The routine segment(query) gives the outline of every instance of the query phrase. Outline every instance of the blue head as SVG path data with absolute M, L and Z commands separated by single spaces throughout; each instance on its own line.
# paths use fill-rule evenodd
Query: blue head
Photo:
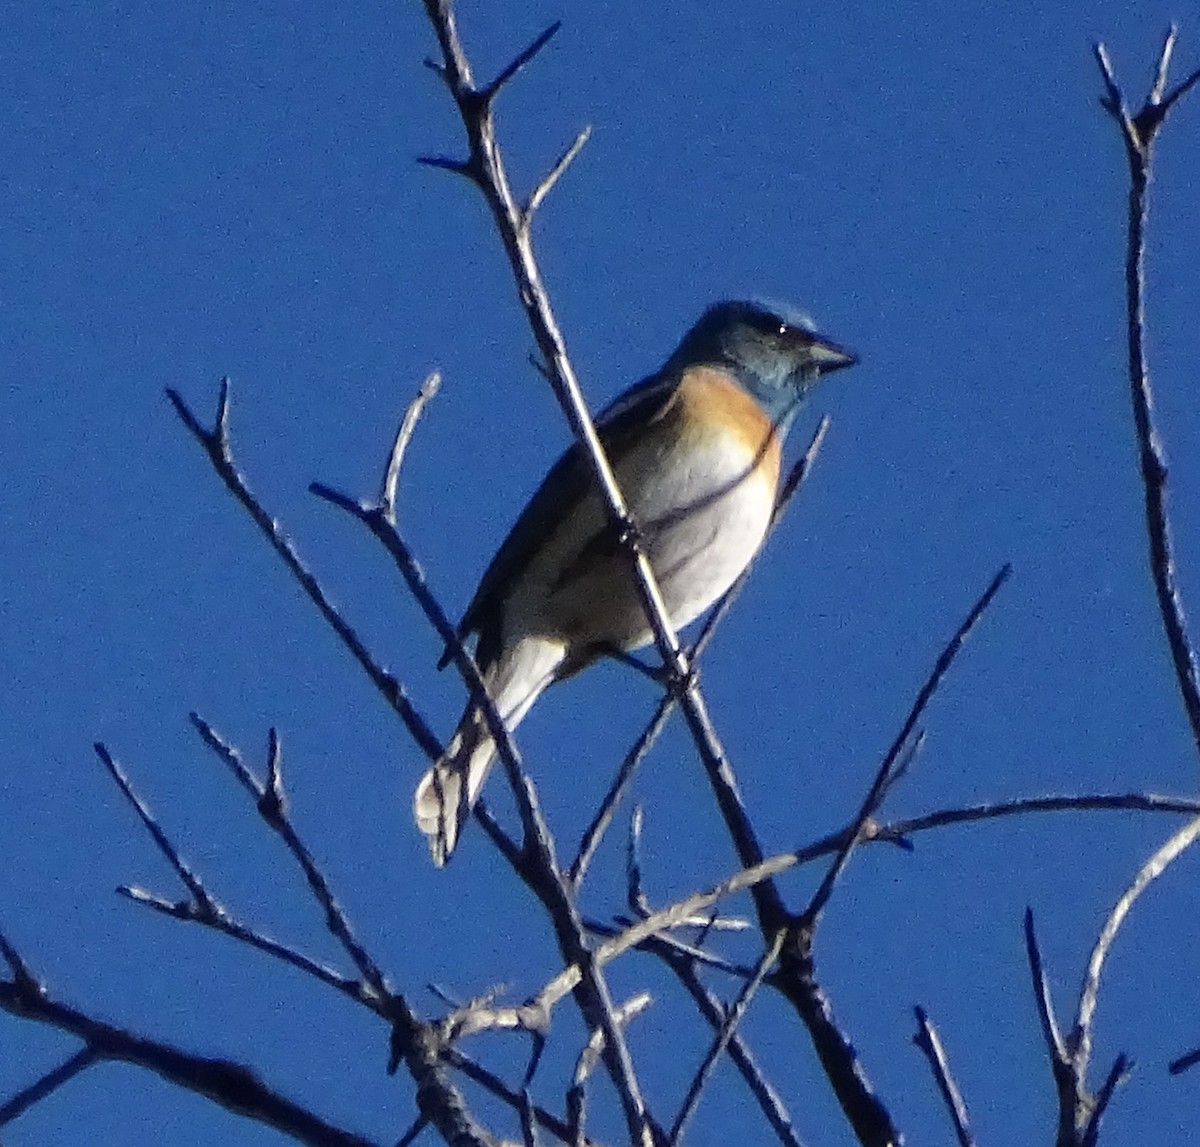
M 780 433 L 784 433 L 801 403 L 820 376 L 857 363 L 856 355 L 819 335 L 807 319 L 781 314 L 761 304 L 742 301 L 729 301 L 713 304 L 687 333 L 666 365 L 666 370 L 679 370 L 698 365 L 714 365 L 733 371 L 744 388 L 753 395 L 776 424 Z

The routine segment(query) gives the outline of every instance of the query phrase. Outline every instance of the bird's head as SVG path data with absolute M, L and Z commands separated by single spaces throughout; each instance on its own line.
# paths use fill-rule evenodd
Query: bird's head
M 819 377 L 858 362 L 856 355 L 818 334 L 809 319 L 753 302 L 725 301 L 711 306 L 685 336 L 667 364 L 668 369 L 682 370 L 695 365 L 712 365 L 730 369 L 783 430 Z

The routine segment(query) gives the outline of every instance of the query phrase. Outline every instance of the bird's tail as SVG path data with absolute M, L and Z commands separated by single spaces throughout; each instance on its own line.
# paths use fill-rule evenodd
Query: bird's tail
M 422 778 L 414 794 L 413 811 L 418 828 L 426 835 L 434 863 L 441 868 L 454 850 L 460 832 L 475 803 L 498 751 L 480 708 L 470 703 L 444 753 Z M 552 682 L 562 662 L 564 653 L 562 643 L 541 638 L 525 638 L 484 672 L 484 683 L 508 731 L 514 730 L 540 693 Z
M 473 706 L 465 715 L 442 757 L 425 773 L 415 792 L 413 809 L 417 826 L 427 837 L 434 863 L 441 868 L 455 849 L 460 829 L 470 813 L 496 754 L 496 747 L 480 711 Z

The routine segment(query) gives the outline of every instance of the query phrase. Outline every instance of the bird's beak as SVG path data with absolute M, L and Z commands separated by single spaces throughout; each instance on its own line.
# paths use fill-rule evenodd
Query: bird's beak
M 815 336 L 808 348 L 808 365 L 822 376 L 856 364 L 859 360 L 856 354 L 820 336 Z

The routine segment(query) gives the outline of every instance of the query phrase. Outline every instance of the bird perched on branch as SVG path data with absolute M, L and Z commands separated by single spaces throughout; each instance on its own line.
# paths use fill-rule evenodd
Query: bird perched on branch
M 817 334 L 810 323 L 749 302 L 731 301 L 714 304 L 693 326 L 661 369 L 617 398 L 596 419 L 597 432 L 651 562 L 672 626 L 683 627 L 716 602 L 748 565 L 764 540 L 776 500 L 782 441 L 797 410 L 820 376 L 856 363 L 855 355 Z M 493 705 L 510 731 L 516 727 L 545 688 L 574 674 L 608 653 L 633 651 L 653 640 L 629 558 L 620 543 L 581 447 L 577 443 L 556 462 L 492 560 L 457 630 L 462 638 L 477 634 L 476 659 Z M 470 703 L 443 755 L 423 777 L 414 796 L 414 815 L 438 866 L 446 863 L 498 751 L 479 707 Z

